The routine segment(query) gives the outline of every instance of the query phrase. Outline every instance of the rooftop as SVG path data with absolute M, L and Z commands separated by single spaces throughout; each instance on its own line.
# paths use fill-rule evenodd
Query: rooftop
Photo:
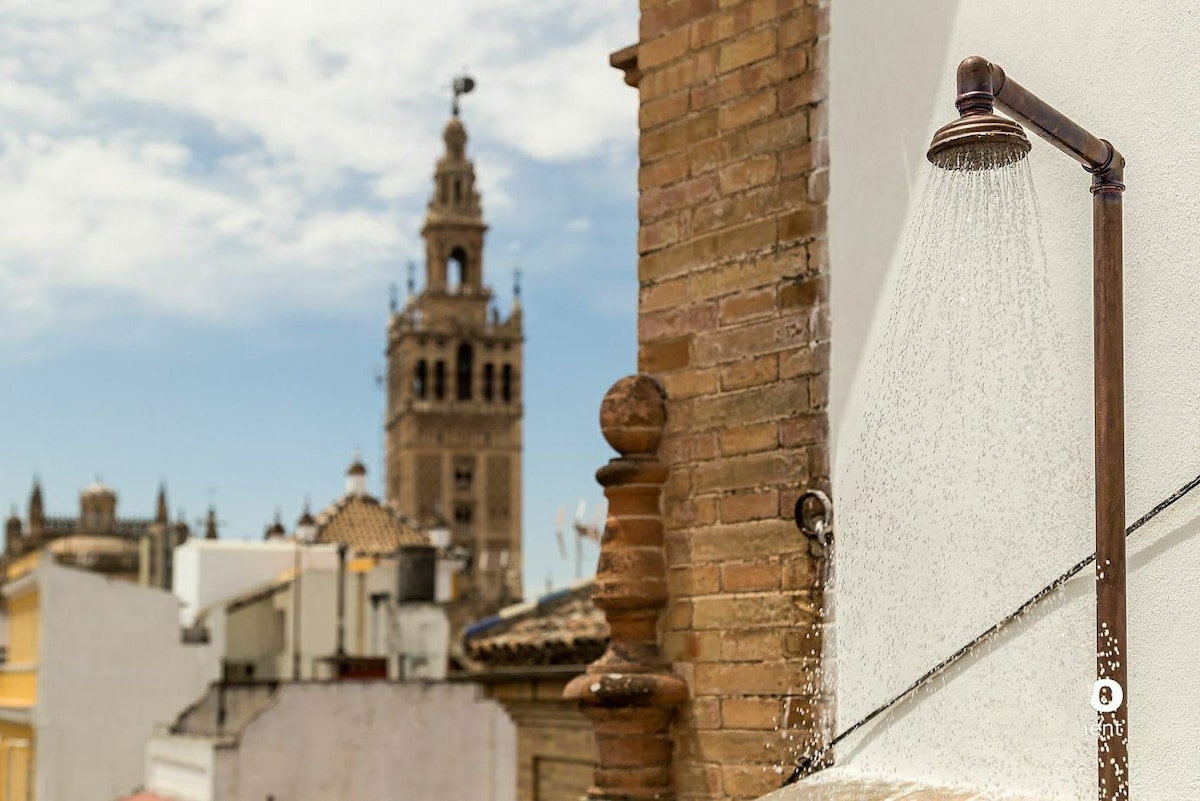
M 533 601 L 507 607 L 494 616 L 470 625 L 464 633 L 464 643 L 468 656 L 484 670 L 497 667 L 527 667 L 557 665 L 586 665 L 602 656 L 608 644 L 609 630 L 603 611 L 592 602 L 593 580 L 587 579 Z

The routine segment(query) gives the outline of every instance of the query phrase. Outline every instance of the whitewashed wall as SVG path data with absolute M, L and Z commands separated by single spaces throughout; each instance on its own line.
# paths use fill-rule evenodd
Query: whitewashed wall
M 1128 515 L 1134 519 L 1200 471 L 1200 328 L 1195 321 L 1200 288 L 1200 204 L 1193 169 L 1200 161 L 1199 8 L 1185 0 L 1148 0 L 1136 3 L 952 0 L 899 3 L 889 0 L 834 0 L 831 96 L 833 312 L 832 414 L 835 442 L 835 492 L 863 478 L 849 472 L 862 424 L 866 389 L 875 377 L 866 359 L 885 319 L 906 225 L 928 170 L 923 156 L 933 131 L 954 117 L 954 68 L 964 56 L 979 54 L 1003 66 L 1007 74 L 1119 147 L 1126 157 L 1126 323 Z M 1047 609 L 840 751 L 840 761 L 854 769 L 1067 797 L 1094 797 L 1094 743 L 1080 723 L 1095 718 L 1087 703 L 1094 669 L 1092 580 L 1090 570 Z M 951 553 L 919 552 L 887 531 L 842 532 L 838 558 L 843 575 L 876 576 L 870 595 L 841 587 L 838 614 L 866 623 L 838 633 L 840 725 L 845 726 L 961 644 L 929 643 L 930 633 L 987 628 L 995 615 L 972 602 L 981 584 L 997 585 L 1014 606 L 1040 587 L 1023 568 L 1031 553 L 1017 552 L 985 575 L 963 571 Z M 1200 716 L 1193 698 L 1197 656 L 1192 623 L 1200 612 L 1200 499 L 1199 492 L 1131 540 L 1129 636 L 1132 798 L 1200 798 Z M 1053 300 L 1065 327 L 1067 363 L 1079 367 L 1070 388 L 1082 398 L 1090 394 L 1091 206 L 1087 176 L 1075 163 L 1033 136 L 1030 160 L 1041 208 Z M 958 589 L 937 608 L 908 608 L 904 564 L 916 560 Z M 1040 532 L 1033 550 L 1041 567 L 1066 570 L 1079 557 L 1077 539 L 1058 532 Z M 910 620 L 915 635 L 898 650 L 897 609 Z M 1093 499 L 1086 496 L 1066 500 L 1086 519 Z M 1092 410 L 1081 404 L 1077 419 L 1089 421 Z M 1043 419 L 1047 432 L 1063 422 Z
M 174 553 L 173 590 L 183 603 L 180 616 L 185 625 L 191 624 L 199 611 L 214 604 L 253 589 L 294 568 L 297 548 L 292 542 L 272 541 L 247 542 L 232 540 L 215 540 L 193 539 L 178 547 Z M 312 545 L 303 547 L 303 564 L 305 568 L 331 569 L 337 565 L 337 551 L 334 545 Z
M 185 645 L 181 642 L 177 599 L 167 591 L 140 586 L 44 561 L 36 568 L 42 607 L 41 657 L 35 726 L 37 739 L 36 796 L 43 801 L 92 801 L 123 796 L 142 784 L 146 744 L 158 724 L 169 722 L 217 676 L 219 660 L 214 648 L 202 645 Z
M 295 801 L 371 801 L 375 799 L 513 801 L 516 785 L 515 728 L 497 703 L 479 698 L 476 685 L 465 683 L 402 684 L 374 681 L 283 684 L 275 702 L 244 728 L 235 747 L 217 749 L 208 738 L 156 738 L 147 755 L 147 789 L 185 801 L 258 801 L 270 797 Z

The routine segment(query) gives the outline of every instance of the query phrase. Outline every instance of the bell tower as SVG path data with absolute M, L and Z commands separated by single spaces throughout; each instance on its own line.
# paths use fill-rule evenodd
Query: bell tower
M 453 113 L 443 132 L 444 150 L 436 165 L 433 190 L 422 231 L 426 253 L 424 286 L 418 294 L 410 276 L 408 301 L 389 320 L 386 431 L 386 500 L 427 527 L 446 526 L 451 532 L 451 544 L 464 546 L 470 551 L 470 566 L 460 586 L 461 601 L 451 612 L 452 623 L 461 624 L 521 599 L 522 317 L 517 286 L 512 308 L 504 319 L 492 303 L 493 291 L 485 284 L 483 265 L 484 223 L 473 163 L 466 155 L 467 134 L 459 115 L 458 98 L 475 87 L 471 78 L 456 79 Z

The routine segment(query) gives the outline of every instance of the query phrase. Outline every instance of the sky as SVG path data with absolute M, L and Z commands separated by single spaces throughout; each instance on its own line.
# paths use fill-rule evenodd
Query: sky
M 461 105 L 489 226 L 483 274 L 506 312 L 511 303 L 514 268 L 521 268 L 525 327 L 524 539 L 527 595 L 575 578 L 574 558 L 561 558 L 553 535 L 559 509 L 586 500 L 590 519 L 602 495 L 593 473 L 613 455 L 598 431 L 598 408 L 608 386 L 636 369 L 636 245 L 637 95 L 608 64 L 609 53 L 637 40 L 637 5 L 630 0 L 442 0 L 435 4 L 344 0 L 336 4 L 251 0 L 13 0 L 0 15 L 0 501 L 24 511 L 34 475 L 42 481 L 48 514 L 76 515 L 79 490 L 98 478 L 117 489 L 121 516 L 151 516 L 159 481 L 166 481 L 171 509 L 194 523 L 215 503 L 225 537 L 256 540 L 277 511 L 290 527 L 308 498 L 320 508 L 343 492 L 345 469 L 360 448 L 375 495 L 382 489 L 384 347 L 390 284 L 403 288 L 410 259 L 423 271 L 421 228 L 455 75 L 467 70 L 478 84 Z M 587 543 L 585 573 L 594 567 L 595 547 Z

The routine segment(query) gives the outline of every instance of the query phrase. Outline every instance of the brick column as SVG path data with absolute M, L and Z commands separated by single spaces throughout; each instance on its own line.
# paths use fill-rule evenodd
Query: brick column
M 668 470 L 656 456 L 666 415 L 661 388 L 645 375 L 623 378 L 608 391 L 601 408 L 601 427 L 606 440 L 620 455 L 598 471 L 597 479 L 604 487 L 609 509 L 593 593 L 594 603 L 604 610 L 611 633 L 607 652 L 565 688 L 564 697 L 579 701 L 581 712 L 593 721 L 596 746 L 594 782 L 587 795 L 593 801 L 628 801 L 672 798 L 670 722 L 675 710 L 686 697 L 686 684 L 665 665 L 657 645 L 657 623 L 667 595 L 662 544 L 661 491 Z
M 806 488 L 829 490 L 827 399 L 830 332 L 826 203 L 829 185 L 827 127 L 828 0 L 643 0 L 637 58 L 624 54 L 619 64 L 636 76 L 640 93 L 639 370 L 660 380 L 666 391 L 667 416 L 660 456 L 670 473 L 664 489 L 668 600 L 660 626 L 662 650 L 691 692 L 674 727 L 676 788 L 681 800 L 754 798 L 778 786 L 796 754 L 814 750 L 827 734 L 832 691 L 822 669 L 825 554 L 799 535 L 792 520 L 793 501 Z

